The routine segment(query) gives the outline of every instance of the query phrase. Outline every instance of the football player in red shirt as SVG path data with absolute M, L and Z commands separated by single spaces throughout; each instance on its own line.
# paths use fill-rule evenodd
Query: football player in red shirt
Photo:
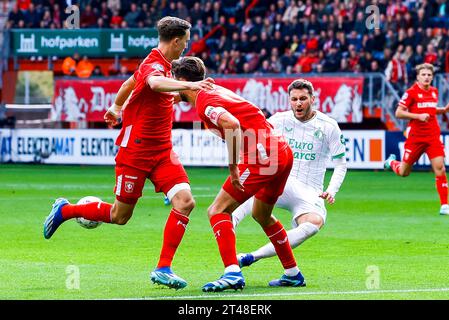
M 432 64 L 424 63 L 416 67 L 417 75 L 417 82 L 406 91 L 399 102 L 396 112 L 396 117 L 403 119 L 410 120 L 406 132 L 406 139 L 402 161 L 397 161 L 394 154 L 390 155 L 385 162 L 385 168 L 393 170 L 398 176 L 405 177 L 411 173 L 413 165 L 421 156 L 425 152 L 429 158 L 436 177 L 436 186 L 440 199 L 440 214 L 446 215 L 449 214 L 448 196 L 448 187 L 444 159 L 445 155 L 444 146 L 440 139 L 440 128 L 436 115 L 449 112 L 449 103 L 443 108 L 438 108 L 438 90 L 431 85 L 434 73 L 434 68 Z
M 283 191 L 293 163 L 292 151 L 282 136 L 275 134 L 273 126 L 268 122 L 259 108 L 231 91 L 216 85 L 213 89 L 189 89 L 180 91 L 181 98 L 196 108 L 199 116 L 206 126 L 226 141 L 228 150 L 230 175 L 207 211 L 225 269 L 224 274 L 220 279 L 203 285 L 203 291 L 222 291 L 228 289 L 243 289 L 245 282 L 237 259 L 236 248 L 236 239 L 231 214 L 239 206 L 255 194 L 255 199 L 252 215 L 270 239 L 286 272 L 281 278 L 269 282 L 270 286 L 305 286 L 304 278 L 298 267 L 288 240 L 287 234 L 281 223 L 272 216 L 273 206 Z M 185 57 L 173 62 L 173 71 L 176 79 L 187 81 L 202 81 L 205 77 L 206 69 L 201 59 L 194 57 Z
M 187 175 L 183 167 L 172 150 L 171 133 L 174 96 L 172 92 L 187 89 L 195 90 L 212 88 L 213 79 L 194 82 L 179 81 L 172 79 L 171 68 L 171 61 L 180 57 L 190 38 L 190 22 L 174 17 L 165 17 L 158 22 L 157 27 L 160 41 L 157 48 L 153 49 L 142 63 L 132 77 L 125 81 L 118 93 L 114 104 L 105 115 L 106 122 L 111 125 L 117 124 L 122 106 L 131 94 L 130 98 L 123 112 L 123 125 L 115 144 L 120 146 L 116 159 L 116 184 L 114 190 L 116 198 L 114 203 L 96 202 L 74 206 L 62 197 L 56 200 L 51 211 L 44 224 L 44 238 L 49 239 L 61 224 L 69 219 L 79 217 L 91 220 L 124 225 L 131 217 L 135 206 L 142 193 L 146 179 L 151 180 L 155 187 L 156 192 L 164 192 L 170 200 L 173 206 L 165 225 L 162 248 L 157 268 L 152 272 L 150 277 L 153 282 L 177 289 L 187 286 L 187 282 L 172 272 L 171 265 L 175 252 L 183 237 L 194 203 Z

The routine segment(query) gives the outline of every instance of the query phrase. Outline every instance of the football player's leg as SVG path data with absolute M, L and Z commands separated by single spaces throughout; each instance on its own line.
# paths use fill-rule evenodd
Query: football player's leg
M 225 273 L 230 272 L 240 272 L 236 255 L 236 238 L 231 216 L 233 211 L 240 205 L 228 192 L 223 189 L 221 189 L 214 201 L 208 208 L 208 215 L 218 246 L 219 250 L 225 269 Z
M 142 195 L 142 191 L 146 181 L 148 173 L 144 171 L 135 168 L 122 165 L 116 165 L 116 184 L 114 190 L 116 198 L 113 205 L 111 205 L 109 222 L 115 224 L 123 225 L 127 223 L 132 216 L 136 204 L 138 200 Z M 96 220 L 94 216 L 97 215 L 97 219 L 101 219 L 101 213 L 97 211 L 87 212 L 88 211 L 82 212 L 81 208 L 74 208 L 74 214 L 78 213 L 82 213 L 84 218 L 90 214 L 92 218 L 91 220 Z M 103 219 L 106 219 L 106 212 L 103 212 Z M 101 222 L 105 220 L 97 220 Z
M 274 280 L 269 283 L 270 286 L 305 286 L 305 281 L 298 267 L 289 242 L 287 233 L 281 223 L 272 216 L 272 211 L 275 204 L 284 191 L 293 163 L 293 155 L 290 148 L 287 148 L 279 153 L 272 179 L 266 186 L 257 192 L 255 199 L 253 210 L 253 216 L 257 220 L 272 243 L 284 269 L 284 275 L 279 279 Z
M 426 152 L 431 162 L 431 165 L 436 177 L 436 188 L 439 195 L 441 208 L 440 209 L 440 214 L 447 215 L 449 214 L 448 195 L 448 184 L 446 175 L 446 171 L 444 161 L 445 154 L 444 150 L 444 146 L 439 139 L 432 142 Z
M 173 195 L 168 192 L 173 207 L 170 212 L 166 221 L 163 234 L 163 242 L 161 250 L 160 258 L 156 268 L 170 267 L 172 263 L 175 254 L 182 240 L 189 221 L 189 217 L 190 213 L 193 209 L 195 204 L 191 193 L 189 183 L 182 184 L 184 185 L 178 184 L 172 188 L 181 188 Z
M 407 177 L 411 173 L 413 165 L 420 158 L 424 151 L 426 146 L 425 144 L 416 142 L 409 139 L 407 139 L 404 146 L 404 153 L 402 161 L 394 160 L 390 162 L 391 170 L 397 175 L 401 177 Z
M 445 167 L 444 163 L 444 159 L 442 156 L 431 159 L 431 165 L 436 177 L 436 186 L 440 199 L 440 201 L 441 205 L 448 204 L 448 187 Z
M 253 216 L 256 221 L 260 224 L 266 234 L 269 238 L 273 246 L 276 253 L 285 269 L 288 269 L 296 267 L 296 263 L 289 243 L 287 234 L 283 226 L 280 221 L 275 218 L 271 213 L 274 206 L 274 204 L 266 203 L 256 198 L 254 203 L 253 212 Z
M 232 214 L 232 219 L 234 227 L 235 229 L 241 221 L 247 216 L 251 214 L 252 209 L 254 201 L 254 197 L 252 197 L 246 201 L 235 210 Z
M 239 193 L 240 192 L 233 188 L 229 178 L 228 178 L 212 204 L 208 209 L 208 214 L 213 231 L 215 236 L 222 261 L 225 268 L 224 273 L 218 280 L 206 283 L 202 289 L 205 292 L 213 291 L 214 292 L 230 289 L 243 289 L 245 282 L 238 263 L 236 251 L 236 237 L 231 215 L 236 208 L 249 197 L 243 195 L 240 203 L 224 189 Z
M 183 288 L 187 285 L 186 281 L 175 274 L 171 269 L 172 262 L 176 252 L 183 238 L 189 220 L 189 216 L 195 205 L 187 175 L 183 167 L 172 150 L 164 156 L 160 163 L 152 172 L 150 178 L 154 185 L 156 192 L 164 192 L 173 206 L 166 221 L 163 234 L 163 241 L 159 260 L 156 268 L 151 274 L 151 280 L 155 283 L 165 285 L 171 288 L 179 289 Z
M 275 204 L 284 191 L 289 176 L 293 161 L 293 156 L 290 148 L 288 148 L 278 155 L 278 160 L 274 169 L 270 180 L 256 193 L 252 213 L 254 218 L 261 226 L 273 245 L 276 252 L 285 270 L 287 275 L 296 274 L 299 272 L 292 250 L 289 243 L 287 234 L 282 224 L 271 214 Z
M 311 213 L 302 214 L 302 215 L 295 219 L 298 226 L 288 231 L 289 239 L 290 244 L 293 249 L 297 247 L 305 241 L 313 236 L 319 232 L 319 231 L 325 222 L 320 214 L 311 212 Z
M 306 213 L 296 218 L 297 226 L 288 231 L 287 232 L 288 239 L 290 244 L 291 248 L 294 249 L 308 239 L 315 235 L 319 231 L 323 224 L 323 220 L 321 216 L 316 213 Z M 261 259 L 272 257 L 276 255 L 275 248 L 271 242 L 248 254 L 246 254 L 250 256 L 239 256 L 239 263 L 242 259 L 241 266 L 247 266 Z
M 253 210 L 253 216 L 259 223 L 270 240 L 279 259 L 284 269 L 284 275 L 282 275 L 280 279 L 270 281 L 269 286 L 305 286 L 304 278 L 298 267 L 289 242 L 287 233 L 282 224 L 271 215 L 274 204 L 266 203 L 256 198 Z
M 116 198 L 114 204 L 103 202 L 92 202 L 84 204 L 70 204 L 65 198 L 60 198 L 56 200 L 49 215 L 44 222 L 44 238 L 49 239 L 60 225 L 65 221 L 73 218 L 82 217 L 89 220 L 109 223 L 124 224 L 128 221 L 132 214 L 136 202 L 141 193 L 145 179 L 144 174 L 141 178 L 141 187 L 139 190 L 139 180 L 136 176 L 132 168 L 120 166 L 116 166 L 116 184 L 115 188 Z M 136 178 L 129 181 L 126 180 L 124 172 L 127 171 L 126 177 Z M 130 191 L 128 194 L 126 191 Z

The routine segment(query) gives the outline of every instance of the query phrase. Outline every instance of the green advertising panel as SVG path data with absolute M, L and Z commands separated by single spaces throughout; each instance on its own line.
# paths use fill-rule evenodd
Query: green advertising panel
M 130 57 L 141 57 L 146 56 L 151 49 L 157 46 L 158 40 L 157 29 L 130 29 L 110 30 L 100 29 L 54 30 L 28 29 L 12 30 L 12 54 L 18 56 L 69 56 L 76 52 L 82 55 L 87 55 L 91 57 L 99 57 L 112 56 L 116 55 Z

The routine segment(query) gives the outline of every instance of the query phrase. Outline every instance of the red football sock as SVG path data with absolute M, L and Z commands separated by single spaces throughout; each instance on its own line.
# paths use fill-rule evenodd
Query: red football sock
M 393 172 L 394 172 L 398 175 L 399 174 L 399 170 L 401 162 L 397 160 L 393 160 L 390 165 Z
M 288 240 L 288 236 L 283 226 L 279 220 L 276 223 L 264 229 L 265 233 L 269 238 L 272 243 L 279 258 L 285 270 L 286 269 L 292 268 L 297 266 L 297 264 L 292 251 L 290 244 Z
M 170 213 L 167 220 L 164 231 L 163 239 L 163 243 L 161 251 L 160 258 L 158 263 L 157 268 L 166 267 L 170 267 L 174 256 L 177 249 L 182 239 L 185 232 L 186 227 L 189 221 L 189 218 L 173 208 Z
M 63 219 L 65 220 L 78 217 L 82 217 L 89 220 L 96 221 L 100 221 L 108 223 L 112 222 L 111 221 L 111 212 L 112 204 L 104 202 L 91 202 L 86 204 L 70 204 L 63 206 L 61 211 Z
M 236 250 L 236 238 L 233 225 L 231 216 L 226 213 L 220 213 L 213 215 L 210 219 L 210 223 L 212 227 L 218 246 L 221 257 L 224 264 L 225 268 L 231 265 L 238 265 L 237 255 Z
M 448 204 L 448 184 L 446 175 L 445 174 L 441 176 L 436 176 L 436 186 L 440 199 L 440 201 L 441 205 Z

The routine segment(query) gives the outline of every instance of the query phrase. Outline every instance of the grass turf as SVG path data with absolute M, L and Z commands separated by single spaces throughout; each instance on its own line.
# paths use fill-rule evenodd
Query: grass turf
M 406 179 L 399 178 L 390 172 L 349 171 L 335 204 L 328 207 L 328 222 L 318 234 L 293 251 L 307 282 L 306 288 L 268 288 L 267 282 L 282 275 L 282 267 L 276 257 L 260 261 L 249 268 L 243 269 L 247 285 L 243 291 L 204 294 L 201 290 L 202 285 L 219 277 L 224 271 L 212 231 L 206 216 L 206 211 L 227 176 L 227 170 L 218 168 L 187 168 L 197 205 L 191 216 L 187 231 L 175 257 L 172 270 L 189 282 L 187 288 L 177 291 L 152 284 L 148 275 L 157 262 L 161 246 L 162 232 L 170 207 L 164 206 L 162 194 L 155 194 L 152 185 L 148 183 L 131 219 L 126 226 L 103 225 L 93 230 L 82 229 L 74 220 L 64 223 L 50 240 L 44 240 L 42 233 L 43 222 L 55 198 L 64 196 L 73 203 L 85 195 L 95 195 L 109 202 L 113 201 L 114 167 L 77 166 L 0 165 L 0 266 L 0 299 L 222 299 L 226 300 L 293 299 L 446 299 L 449 295 L 449 216 L 440 216 L 438 197 L 435 189 L 433 174 L 429 172 L 415 172 Z M 252 219 L 248 218 L 237 229 L 237 252 L 248 252 L 264 244 L 267 240 L 261 229 Z M 288 212 L 276 208 L 275 214 L 289 230 L 291 217 Z

